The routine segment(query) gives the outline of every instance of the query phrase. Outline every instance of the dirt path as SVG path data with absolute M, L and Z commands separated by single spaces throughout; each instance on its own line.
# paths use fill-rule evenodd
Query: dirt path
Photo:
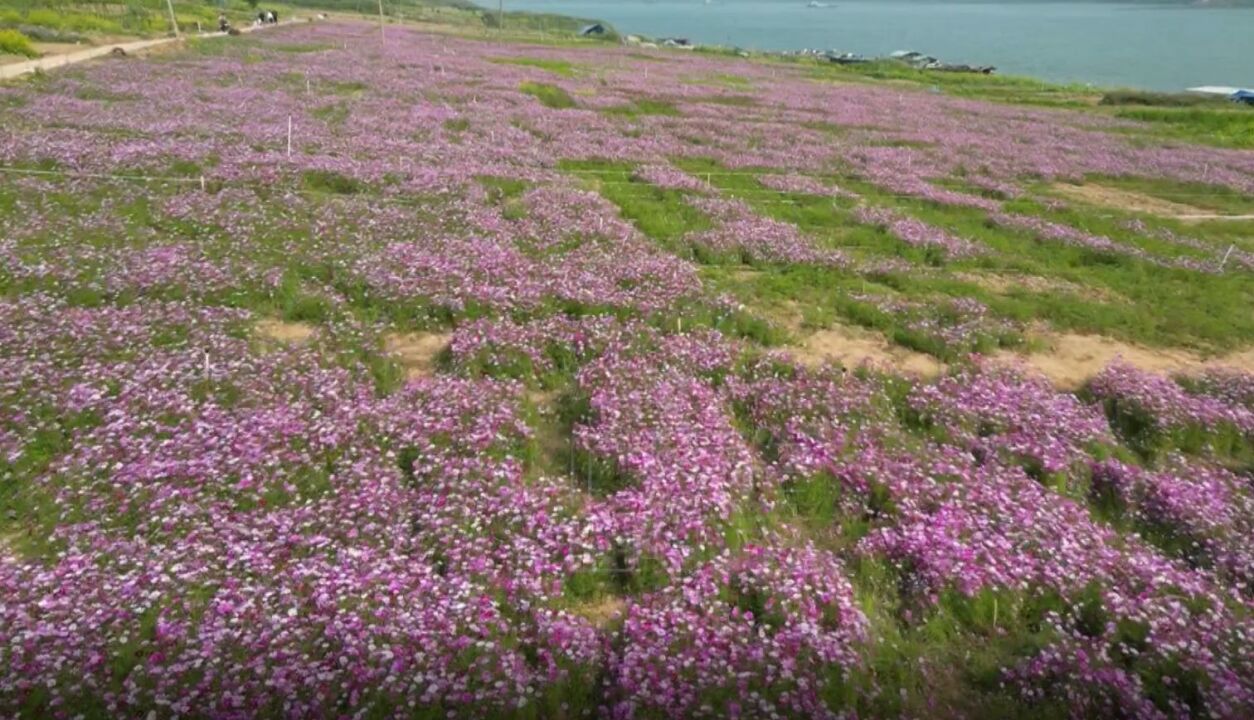
M 226 33 L 214 32 L 212 33 L 189 34 L 179 38 L 163 38 L 117 43 L 112 43 L 51 55 L 28 61 L 0 65 L 0 80 L 12 79 L 38 71 L 47 71 L 110 55 L 119 49 L 126 54 L 134 54 L 144 52 L 162 46 L 181 42 L 188 37 L 204 38 L 215 37 L 225 37 Z M 275 25 L 247 26 L 239 28 L 242 33 L 247 33 L 252 31 L 310 21 L 308 18 L 290 20 Z M 75 47 L 71 45 L 67 49 Z
M 799 346 L 786 348 L 799 362 L 812 367 L 835 361 L 847 368 L 854 368 L 866 362 L 878 365 L 886 365 L 905 373 L 933 378 L 943 372 L 945 366 L 936 358 L 889 343 L 880 333 L 843 325 L 836 325 L 830 328 L 813 333 Z
M 1207 358 L 1189 350 L 1175 348 L 1152 348 L 1124 342 L 1103 336 L 1064 333 L 1047 336 L 1047 349 L 1026 353 L 1004 350 L 992 356 L 995 362 L 1022 365 L 1043 375 L 1058 389 L 1074 391 L 1117 360 L 1147 372 L 1168 374 L 1211 367 L 1227 367 L 1254 374 L 1254 347 Z M 879 333 L 855 327 L 839 325 L 809 335 L 800 345 L 785 349 L 802 364 L 814 367 L 833 361 L 851 369 L 865 362 L 888 367 L 903 373 L 931 379 L 946 371 L 946 365 L 934 357 L 892 344 Z
M 1254 220 L 1254 214 L 1226 214 L 1216 213 L 1203 208 L 1132 191 L 1090 183 L 1079 185 L 1064 183 L 1057 183 L 1050 187 L 1052 191 L 1064 197 L 1086 203 L 1131 212 L 1143 213 L 1185 222 L 1197 222 L 1221 220 L 1228 221 Z
M 1046 376 L 1057 388 L 1069 390 L 1076 389 L 1117 359 L 1143 371 L 1158 373 L 1172 373 L 1211 367 L 1231 367 L 1248 373 L 1254 371 L 1254 347 L 1211 358 L 1205 358 L 1189 350 L 1166 348 L 1151 348 L 1127 343 L 1101 336 L 1064 333 L 1050 338 L 1050 349 L 1026 354 L 1003 352 L 995 356 L 996 360 L 1022 363 Z
M 416 332 L 414 333 L 392 334 L 385 337 L 385 349 L 394 356 L 405 370 L 407 378 L 411 379 L 430 376 L 434 371 L 439 355 L 444 351 L 452 337 L 450 333 L 434 333 Z

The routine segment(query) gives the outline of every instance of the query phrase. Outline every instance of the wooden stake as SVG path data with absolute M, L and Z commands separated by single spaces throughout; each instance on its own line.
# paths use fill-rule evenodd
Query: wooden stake
M 381 41 L 385 41 L 385 33 L 384 18 L 383 5 L 382 0 L 378 0 L 379 16 L 380 21 L 380 25 Z
M 289 115 L 287 127 L 287 155 L 290 159 L 292 150 L 292 117 Z
M 172 28 L 176 38 L 181 36 L 175 15 L 172 3 L 172 0 L 166 0 Z
M 1223 257 L 1219 266 L 1219 270 L 1222 271 L 1227 261 L 1235 248 L 1235 244 L 1230 244 L 1230 246 Z

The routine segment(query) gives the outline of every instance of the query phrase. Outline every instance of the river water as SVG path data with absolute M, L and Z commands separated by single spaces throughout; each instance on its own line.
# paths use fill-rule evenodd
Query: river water
M 819 48 L 879 55 L 902 49 L 918 50 L 946 61 L 996 65 L 999 72 L 1059 81 L 1176 91 L 1194 85 L 1229 85 L 1254 88 L 1254 7 L 1208 7 L 1133 1 L 1120 2 L 1026 1 L 999 3 L 983 1 L 955 2 L 948 0 L 827 0 L 829 7 L 810 8 L 806 0 L 683 0 L 505 0 L 506 9 L 550 12 L 606 20 L 622 33 L 687 37 L 695 41 L 764 50 Z

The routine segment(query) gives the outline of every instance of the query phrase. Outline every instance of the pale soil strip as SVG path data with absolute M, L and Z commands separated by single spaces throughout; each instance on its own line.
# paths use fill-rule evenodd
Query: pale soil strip
M 1034 352 L 999 351 L 990 358 L 997 363 L 1025 367 L 1042 375 L 1060 390 L 1075 391 L 1116 360 L 1147 372 L 1169 374 L 1221 367 L 1254 373 L 1254 348 L 1247 348 L 1219 356 L 1205 357 L 1189 350 L 1177 348 L 1150 348 L 1096 335 L 1062 333 L 1046 335 L 1049 348 Z M 853 368 L 865 362 L 927 379 L 939 376 L 947 367 L 934 357 L 892 344 L 878 332 L 838 325 L 809 335 L 801 345 L 784 349 L 801 363 L 813 368 L 836 360 L 846 368 Z
M 1060 389 L 1073 390 L 1080 388 L 1090 379 L 1111 363 L 1118 360 L 1143 371 L 1164 374 L 1192 371 L 1215 367 L 1233 368 L 1245 372 L 1254 372 L 1254 347 L 1207 359 L 1186 349 L 1150 348 L 1123 342 L 1102 336 L 1064 333 L 1050 338 L 1050 349 L 1026 354 L 1007 352 L 998 353 L 995 357 L 997 361 L 1023 364 L 1041 373 Z
M 886 366 L 905 373 L 930 378 L 944 372 L 945 366 L 934 357 L 892 344 L 877 332 L 841 325 L 835 325 L 830 328 L 818 331 L 807 337 L 800 346 L 784 348 L 803 365 L 815 367 L 834 361 L 849 369 L 856 368 L 865 362 L 881 367 Z
M 129 54 L 183 41 L 189 37 L 203 38 L 226 37 L 226 33 L 216 32 L 172 38 L 162 38 L 104 45 L 74 52 L 40 58 L 24 62 L 0 65 L 0 80 L 10 79 L 38 71 L 51 70 L 109 55 L 116 49 L 120 49 Z M 276 25 L 246 26 L 238 29 L 243 33 L 247 33 L 255 30 L 288 25 L 308 20 L 289 20 Z
M 1057 183 L 1050 187 L 1052 191 L 1064 197 L 1086 203 L 1132 212 L 1144 213 L 1185 222 L 1198 222 L 1219 220 L 1230 221 L 1254 220 L 1254 214 L 1225 214 L 1210 212 L 1203 208 L 1171 200 L 1156 197 L 1133 191 L 1110 187 L 1094 183 L 1079 185 L 1064 183 Z
M 385 349 L 396 358 L 405 371 L 407 378 L 412 379 L 430 376 L 434 371 L 437 357 L 448 346 L 452 334 L 438 333 L 414 332 L 416 333 L 394 333 L 385 337 Z

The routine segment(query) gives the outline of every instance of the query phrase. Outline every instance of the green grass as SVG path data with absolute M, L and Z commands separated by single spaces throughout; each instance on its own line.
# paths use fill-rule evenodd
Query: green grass
M 363 191 L 363 186 L 359 181 L 332 171 L 316 170 L 302 172 L 302 184 L 305 189 L 310 191 L 334 194 L 356 194 Z
M 488 60 L 497 64 L 506 64 L 538 68 L 565 77 L 574 77 L 577 73 L 577 67 L 573 64 L 564 60 L 522 57 L 496 57 Z
M 921 89 L 935 88 L 948 95 L 1007 103 L 1042 105 L 1064 107 L 1083 107 L 1091 104 L 1094 94 L 1091 88 L 1079 85 L 1056 84 L 1025 77 L 920 70 L 903 63 L 891 60 L 881 60 L 857 65 L 815 64 L 810 72 L 812 78 L 823 81 L 849 81 L 862 82 L 890 80 L 898 84 L 909 83 Z
M 520 90 L 525 93 L 536 97 L 544 106 L 555 109 L 567 109 L 577 107 L 576 103 L 569 93 L 560 87 L 548 84 L 527 81 L 520 84 Z
M 1254 109 L 1199 96 L 1122 90 L 1113 90 L 1103 94 L 1087 86 L 1052 83 L 1024 77 L 919 70 L 899 62 L 884 60 L 858 65 L 813 64 L 809 71 L 811 77 L 819 81 L 874 82 L 890 81 L 899 86 L 905 85 L 959 97 L 1006 103 L 1072 108 L 1147 123 L 1150 127 L 1125 131 L 1138 136 L 1145 135 L 1153 142 L 1172 139 L 1236 148 L 1254 148 Z
M 608 115 L 627 117 L 650 116 L 669 116 L 674 117 L 682 115 L 679 109 L 671 102 L 658 99 L 638 98 L 627 104 L 606 108 L 602 112 Z
M 310 111 L 310 115 L 330 125 L 343 125 L 351 113 L 347 105 L 340 103 L 326 105 L 317 107 Z
M 1114 113 L 1117 118 L 1140 121 L 1151 124 L 1157 133 L 1168 138 L 1246 149 L 1254 148 L 1254 108 L 1233 104 L 1223 108 L 1199 107 L 1147 107 L 1120 109 Z
M 684 194 L 678 191 L 659 188 L 645 182 L 632 181 L 632 173 L 635 168 L 634 164 L 594 160 L 584 161 L 562 161 L 559 166 L 562 170 L 581 172 L 584 179 L 604 196 L 619 207 L 624 217 L 630 220 L 646 235 L 671 251 L 691 257 L 691 251 L 681 239 L 685 233 L 710 228 L 711 224 L 707 217 L 684 200 Z
M 1221 98 L 1193 93 L 1166 93 L 1135 90 L 1116 90 L 1105 93 L 1098 104 L 1106 106 L 1138 106 L 1171 107 L 1225 106 L 1227 101 Z
M 29 58 L 34 58 L 39 56 L 28 37 L 17 30 L 0 29 L 0 54 L 6 54 L 17 55 Z
M 1227 186 L 1206 184 L 1198 182 L 1188 182 L 1159 178 L 1124 176 L 1089 176 L 1086 181 L 1091 180 L 1099 184 L 1135 192 L 1166 200 L 1200 208 L 1218 213 L 1235 214 L 1254 214 L 1254 195 L 1246 194 Z
M 1127 255 L 1112 255 L 1052 242 L 1039 241 L 1027 234 L 993 225 L 982 210 L 942 205 L 897 197 L 853 177 L 837 177 L 835 183 L 860 193 L 873 204 L 888 206 L 986 246 L 991 251 L 979 258 L 944 264 L 949 270 L 980 274 L 1026 275 L 1057 280 L 1059 285 L 1078 291 L 1017 288 L 1002 293 L 944 274 L 896 274 L 867 278 L 836 269 L 801 266 L 764 267 L 755 277 L 722 277 L 719 287 L 754 305 L 773 310 L 795 302 L 803 308 L 810 323 L 819 326 L 841 318 L 895 335 L 891 324 L 848 301 L 849 292 L 884 292 L 924 302 L 935 296 L 972 297 L 989 306 L 997 315 L 1022 323 L 1044 320 L 1056 329 L 1101 334 L 1154 346 L 1189 346 L 1206 350 L 1240 348 L 1254 341 L 1254 318 L 1247 309 L 1254 305 L 1254 288 L 1242 273 L 1213 275 L 1157 266 Z M 925 265 L 937 262 L 927 251 L 909 247 L 889 235 L 852 222 L 850 202 L 812 196 L 766 194 L 751 173 L 730 174 L 711 160 L 677 159 L 673 162 L 695 175 L 706 176 L 722 192 L 740 197 L 761 215 L 796 224 L 819 242 L 848 252 L 856 258 L 899 257 Z M 1027 200 L 1008 203 L 1011 209 L 1066 223 L 1131 244 L 1162 250 L 1151 238 L 1123 227 L 1103 213 L 1073 209 L 1051 212 Z M 601 191 L 622 207 L 618 187 Z
M 501 203 L 518 198 L 528 189 L 529 185 L 526 181 L 512 178 L 505 178 L 485 175 L 476 178 L 488 191 L 490 199 L 497 203 Z

